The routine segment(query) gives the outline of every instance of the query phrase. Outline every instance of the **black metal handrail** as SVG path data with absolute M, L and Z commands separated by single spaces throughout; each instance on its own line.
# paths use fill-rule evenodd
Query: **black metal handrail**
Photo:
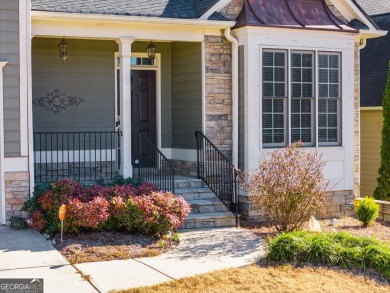
M 238 205 L 239 201 L 238 192 L 238 182 L 237 178 L 239 174 L 239 171 L 213 143 L 200 131 L 196 131 L 195 134 L 197 142 L 197 166 L 198 178 L 203 180 L 202 181 L 207 185 L 236 217 L 236 228 L 238 225 Z
M 118 173 L 119 168 L 118 145 L 119 134 L 114 131 L 108 131 L 104 132 L 34 132 L 34 175 L 35 183 L 39 184 L 68 178 L 72 178 L 82 182 L 91 182 L 99 180 L 112 180 Z
M 150 182 L 157 186 L 160 189 L 164 191 L 171 191 L 173 194 L 175 191 L 175 169 L 173 165 L 151 140 L 148 136 L 141 132 L 139 136 L 139 157 L 134 163 L 133 167 L 135 167 L 137 171 L 137 176 L 144 181 Z

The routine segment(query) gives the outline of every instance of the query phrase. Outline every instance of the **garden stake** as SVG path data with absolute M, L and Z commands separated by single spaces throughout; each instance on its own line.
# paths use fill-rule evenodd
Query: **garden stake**
M 63 222 L 65 218 L 66 212 L 66 205 L 62 204 L 59 210 L 59 218 L 61 221 L 61 244 L 63 241 Z

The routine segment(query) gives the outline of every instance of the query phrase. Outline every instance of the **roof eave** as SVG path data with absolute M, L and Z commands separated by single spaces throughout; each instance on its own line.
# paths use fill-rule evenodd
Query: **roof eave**
M 364 30 L 359 30 L 359 34 L 360 38 L 365 39 L 370 39 L 375 38 L 382 37 L 387 35 L 388 31 L 380 30 L 366 30 L 362 29 Z
M 235 21 L 222 21 L 214 20 L 192 19 L 172 18 L 156 17 L 134 16 L 117 15 L 95 14 L 69 13 L 63 12 L 41 11 L 34 10 L 30 12 L 32 20 L 57 20 L 70 21 L 74 20 L 96 22 L 126 23 L 146 24 L 169 25 L 175 24 L 178 25 L 225 28 L 229 28 L 235 26 Z

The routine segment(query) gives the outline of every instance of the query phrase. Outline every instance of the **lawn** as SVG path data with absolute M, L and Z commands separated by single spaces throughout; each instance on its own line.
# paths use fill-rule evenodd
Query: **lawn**
M 169 282 L 149 287 L 145 287 L 114 292 L 182 292 L 270 292 L 366 292 L 390 292 L 390 284 L 375 278 L 348 271 L 339 270 L 320 267 L 302 267 L 296 268 L 289 265 L 272 267 L 268 267 L 254 264 L 246 267 L 222 270 Z

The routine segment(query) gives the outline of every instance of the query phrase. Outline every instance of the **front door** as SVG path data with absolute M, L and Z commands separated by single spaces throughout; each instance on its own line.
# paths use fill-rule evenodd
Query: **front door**
M 138 161 L 148 161 L 147 155 L 147 149 L 142 147 L 140 149 L 140 141 L 142 141 L 141 133 L 148 137 L 156 146 L 156 71 L 150 70 L 131 70 L 131 107 L 132 127 L 131 125 L 132 133 L 132 162 L 135 167 Z

